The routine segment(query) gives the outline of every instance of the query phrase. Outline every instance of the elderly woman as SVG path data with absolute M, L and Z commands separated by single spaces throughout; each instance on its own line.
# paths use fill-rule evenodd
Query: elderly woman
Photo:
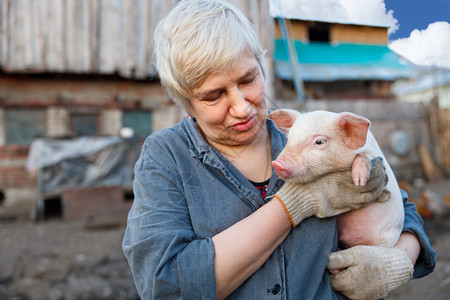
M 326 267 L 331 253 L 338 250 L 335 216 L 340 210 L 335 208 L 338 202 L 354 208 L 366 205 L 378 198 L 384 187 L 384 171 L 379 163 L 374 166 L 367 185 L 342 184 L 341 174 L 330 174 L 318 181 L 306 185 L 284 184 L 272 169 L 270 161 L 280 153 L 286 142 L 286 137 L 269 119 L 265 91 L 264 52 L 251 25 L 242 12 L 226 2 L 211 0 L 181 1 L 161 22 L 155 32 L 155 64 L 161 80 L 173 99 L 183 106 L 190 116 L 172 128 L 153 133 L 146 140 L 135 168 L 134 194 L 135 200 L 129 214 L 123 245 L 124 252 L 129 262 L 138 292 L 142 299 L 223 299 L 346 299 L 344 295 L 363 298 L 381 297 L 410 278 L 415 264 L 414 277 L 422 276 L 432 271 L 434 264 L 434 255 L 414 206 L 405 200 L 405 219 L 404 230 L 395 249 L 372 247 L 370 252 L 341 257 L 351 265 L 351 282 L 328 274 Z M 345 176 L 351 183 L 351 175 L 348 171 Z

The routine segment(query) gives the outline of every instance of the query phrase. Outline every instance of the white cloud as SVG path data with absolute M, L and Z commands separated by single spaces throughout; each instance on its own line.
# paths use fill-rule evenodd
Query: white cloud
M 284 16 L 290 18 L 297 18 L 320 21 L 381 26 L 388 26 L 390 32 L 394 32 L 398 27 L 398 21 L 394 18 L 392 10 L 386 12 L 385 0 L 297 0 L 270 0 L 270 9 L 272 16 Z
M 413 30 L 408 38 L 404 38 L 392 41 L 389 45 L 390 49 L 414 63 L 421 65 L 434 65 L 442 67 L 450 68 L 450 24 L 447 22 L 436 22 L 429 25 L 427 29 L 423 30 Z

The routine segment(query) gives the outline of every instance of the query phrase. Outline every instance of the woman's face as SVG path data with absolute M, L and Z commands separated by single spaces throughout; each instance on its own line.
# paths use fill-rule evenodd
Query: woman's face
M 267 110 L 265 90 L 265 84 L 261 68 L 256 58 L 244 54 L 230 70 L 222 74 L 213 74 L 207 77 L 201 86 L 192 91 L 192 97 L 190 105 L 190 111 L 195 118 L 200 129 L 209 143 L 216 148 L 223 146 L 243 146 L 248 144 L 255 140 L 266 126 L 265 122 L 267 115 Z

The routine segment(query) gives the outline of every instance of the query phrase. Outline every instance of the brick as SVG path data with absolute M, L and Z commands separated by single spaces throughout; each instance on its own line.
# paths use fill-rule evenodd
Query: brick
M 124 197 L 124 191 L 122 187 L 116 186 L 111 187 L 97 187 L 74 189 L 68 190 L 62 193 L 62 216 L 64 220 L 75 220 L 86 219 L 90 216 L 97 215 L 101 215 L 109 213 L 114 213 L 119 211 L 125 209 L 126 203 Z

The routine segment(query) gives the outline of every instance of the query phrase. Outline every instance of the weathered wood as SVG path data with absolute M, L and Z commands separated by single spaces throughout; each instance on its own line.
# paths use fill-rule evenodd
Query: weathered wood
M 440 148 L 441 157 L 440 155 L 441 160 L 441 164 L 444 171 L 448 174 L 450 174 L 450 108 L 444 108 L 446 109 L 441 108 L 438 113 L 439 133 Z
M 52 72 L 106 74 L 118 74 L 124 77 L 142 79 L 151 77 L 152 55 L 153 50 L 152 41 L 155 26 L 179 0 L 160 1 L 156 0 L 94 0 L 90 1 L 68 0 L 1 0 L 0 5 L 0 68 L 7 72 Z M 268 58 L 270 57 L 272 42 L 272 25 L 270 19 L 268 0 L 229 0 L 239 7 L 248 15 L 261 39 L 264 48 L 269 50 Z
M 418 149 L 421 159 L 422 165 L 424 170 L 425 176 L 428 181 L 433 182 L 441 180 L 444 178 L 442 173 L 436 164 L 431 157 L 427 149 L 421 144 L 418 145 Z
M 147 44 L 149 44 L 148 36 L 148 32 L 146 29 L 146 21 L 148 17 L 147 9 L 148 1 L 142 0 L 138 0 L 135 6 L 135 11 L 134 16 L 136 37 L 134 47 L 135 67 L 136 76 L 140 78 L 145 77 L 148 73 L 148 64 L 151 62 L 147 60 L 149 58 L 146 56 L 147 48 Z
M 7 2 L 5 1 L 0 1 L 0 68 L 4 68 L 3 63 L 5 61 L 5 57 L 4 56 L 6 52 L 6 47 L 5 49 L 6 43 L 6 35 L 5 33 L 7 28 L 6 25 L 6 20 L 7 12 L 6 14 Z

